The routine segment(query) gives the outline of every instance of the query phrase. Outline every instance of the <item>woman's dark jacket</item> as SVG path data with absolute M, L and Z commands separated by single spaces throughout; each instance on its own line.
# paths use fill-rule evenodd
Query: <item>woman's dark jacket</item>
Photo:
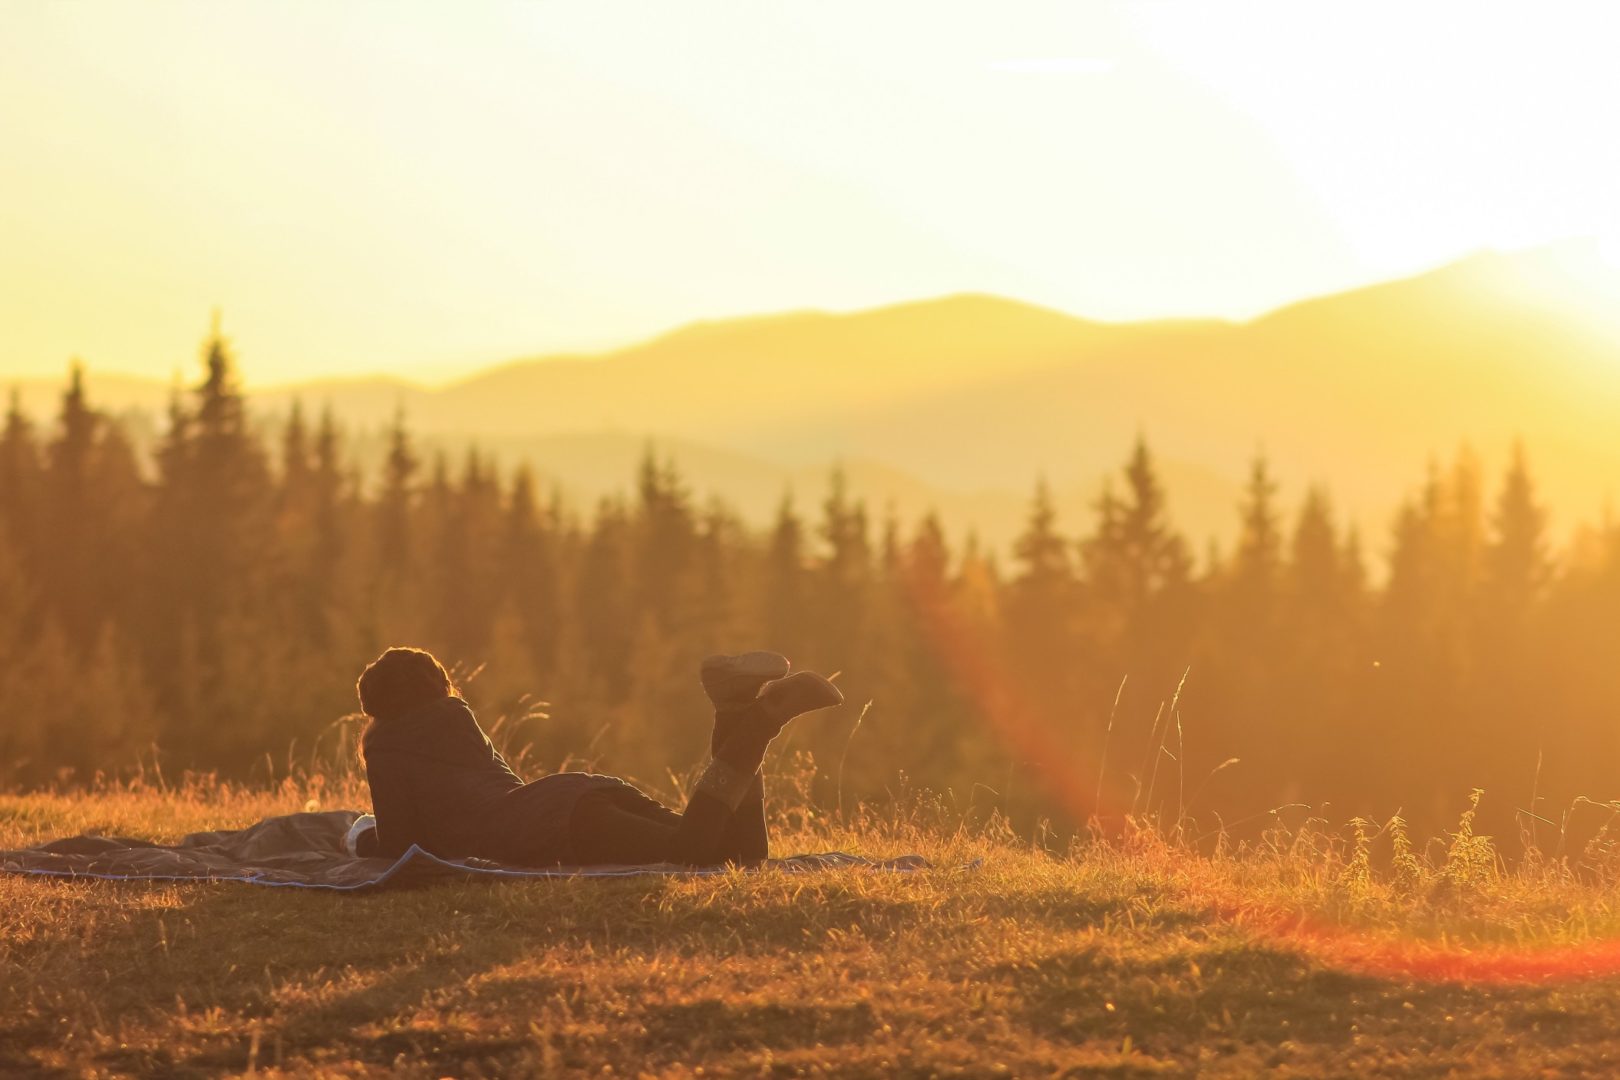
M 361 742 L 382 856 L 397 858 L 414 844 L 442 858 L 478 857 L 518 865 L 540 866 L 573 861 L 568 840 L 568 821 L 580 796 L 597 791 L 635 790 L 617 778 L 573 772 L 548 775 L 526 784 L 516 775 L 479 726 L 470 707 L 460 698 L 448 696 L 388 721 L 373 723 Z

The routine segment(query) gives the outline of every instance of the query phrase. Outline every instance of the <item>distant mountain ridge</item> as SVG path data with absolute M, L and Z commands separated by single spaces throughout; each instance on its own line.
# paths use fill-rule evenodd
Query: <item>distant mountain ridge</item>
M 1425 461 L 1469 440 L 1492 465 L 1522 436 L 1547 495 L 1564 515 L 1594 515 L 1620 475 L 1620 322 L 1620 276 L 1579 267 L 1580 251 L 1477 255 L 1426 274 L 1296 303 L 1243 324 L 1211 320 L 1099 323 L 1000 297 L 964 294 L 843 314 L 801 312 L 694 323 L 611 353 L 513 361 L 433 391 L 396 379 L 337 379 L 253 392 L 256 407 L 274 417 L 296 396 L 312 409 L 327 403 L 349 424 L 373 429 L 403 407 L 413 430 L 445 447 L 472 440 L 512 457 L 526 444 L 617 460 L 649 438 L 718 460 L 749 461 L 750 491 L 766 487 L 760 468 L 795 486 L 840 458 L 890 478 L 888 488 L 867 493 L 909 515 L 931 499 L 960 530 L 971 507 L 996 519 L 977 522 L 988 541 L 1010 537 L 1035 476 L 1044 473 L 1065 496 L 1069 526 L 1141 431 L 1173 474 L 1172 512 L 1196 536 L 1226 531 L 1247 459 L 1263 447 L 1294 498 L 1306 482 L 1323 482 L 1366 527 L 1378 529 L 1397 499 L 1420 479 Z M 91 375 L 91 393 L 103 406 L 147 408 L 168 398 L 167 385 Z M 584 460 L 534 462 L 566 485 L 592 495 L 599 469 Z M 716 467 L 691 473 L 694 487 L 723 494 L 742 469 Z M 24 387 L 35 412 L 61 389 L 49 384 Z M 767 509 L 752 495 L 742 508 L 757 518 Z

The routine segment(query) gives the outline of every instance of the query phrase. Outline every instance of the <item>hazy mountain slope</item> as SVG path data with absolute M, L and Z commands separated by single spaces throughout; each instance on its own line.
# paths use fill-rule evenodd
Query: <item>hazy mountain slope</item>
M 717 432 L 743 438 L 767 433 L 787 420 L 835 424 L 853 411 L 908 399 L 944 387 L 965 387 L 984 379 L 1063 365 L 1104 341 L 1138 335 L 1140 329 L 1090 323 L 1043 309 L 992 297 L 957 296 L 844 315 L 813 313 L 693 325 L 638 346 L 594 359 L 541 360 L 509 365 L 444 390 L 424 411 L 423 424 L 451 431 L 476 423 L 488 431 L 659 430 L 714 441 Z M 837 451 L 823 438 L 817 456 Z
M 879 408 L 851 411 L 838 430 L 847 451 L 891 462 L 936 483 L 984 484 L 1042 467 L 1060 481 L 1108 466 L 1139 429 L 1159 451 L 1234 479 L 1261 446 L 1295 488 L 1311 479 L 1326 481 L 1344 502 L 1378 522 L 1400 494 L 1419 479 L 1426 457 L 1449 454 L 1467 439 L 1492 463 L 1501 460 L 1513 438 L 1523 436 L 1546 492 L 1562 506 L 1593 513 L 1620 474 L 1620 343 L 1598 322 L 1550 306 L 1519 288 L 1525 278 L 1543 280 L 1511 258 L 1484 256 L 1420 277 L 1299 304 L 1244 326 L 1174 325 L 1104 343 L 1069 364 L 987 380 L 966 390 L 947 388 Z M 788 424 L 758 442 L 760 452 L 788 454 L 810 441 L 812 425 Z
M 509 363 L 437 391 L 390 379 L 333 380 L 254 393 L 260 412 L 273 417 L 296 395 L 312 414 L 326 403 L 356 431 L 374 431 L 400 407 L 421 435 L 456 450 L 469 441 L 528 460 L 586 498 L 624 485 L 648 435 L 670 450 L 699 490 L 724 492 L 753 518 L 766 514 L 789 484 L 805 506 L 819 499 L 830 462 L 848 460 L 854 487 L 880 508 L 892 499 L 904 518 L 936 504 L 957 524 L 977 519 L 987 540 L 1012 534 L 1036 475 L 1045 473 L 1077 516 L 1139 432 L 1146 433 L 1172 479 L 1172 512 L 1195 536 L 1226 528 L 1248 459 L 1263 446 L 1294 497 L 1305 482 L 1324 481 L 1366 527 L 1382 531 L 1395 501 L 1420 479 L 1425 460 L 1471 440 L 1494 469 L 1515 437 L 1525 438 L 1541 486 L 1567 521 L 1596 512 L 1620 475 L 1620 277 L 1581 252 L 1557 250 L 1471 258 L 1427 274 L 1295 304 L 1243 325 L 1201 320 L 1104 325 L 992 296 L 960 295 L 841 315 L 807 312 L 700 323 L 600 357 L 562 357 Z M 92 376 L 92 397 L 113 408 L 161 408 L 170 390 L 159 382 Z M 60 384 L 26 384 L 25 405 L 38 415 L 53 413 Z
M 697 325 L 600 359 L 516 363 L 424 400 L 419 422 L 435 430 L 660 432 L 795 465 L 819 465 L 837 456 L 887 462 L 938 488 L 1024 490 L 1040 470 L 1061 486 L 1081 483 L 1114 465 L 1139 430 L 1167 457 L 1204 466 L 1227 490 L 1263 446 L 1292 488 L 1320 479 L 1374 528 L 1432 455 L 1448 456 L 1467 439 L 1495 466 L 1515 436 L 1526 439 L 1548 495 L 1575 512 L 1593 513 L 1620 468 L 1620 448 L 1610 431 L 1620 397 L 1620 338 L 1602 318 L 1600 276 L 1570 276 L 1570 250 L 1480 256 L 1420 276 L 1299 303 L 1242 326 L 1211 321 L 1102 325 L 991 297 L 961 296 L 846 315 L 798 314 Z M 1209 503 L 1212 494 L 1178 491 L 1192 503 Z
M 308 417 L 313 417 L 329 406 L 335 416 L 347 424 L 369 426 L 387 424 L 400 409 L 409 418 L 429 410 L 436 392 L 405 380 L 383 377 L 333 378 L 298 384 L 265 388 L 250 393 L 255 405 L 262 410 L 278 412 L 287 409 L 294 400 L 299 401 Z

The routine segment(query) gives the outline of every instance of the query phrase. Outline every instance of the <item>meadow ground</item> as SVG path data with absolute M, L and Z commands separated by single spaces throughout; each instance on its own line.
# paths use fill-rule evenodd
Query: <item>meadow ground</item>
M 1532 860 L 1507 873 L 1487 844 L 1463 832 L 1433 858 L 1391 856 L 1387 832 L 1359 854 L 1354 834 L 1279 828 L 1263 843 L 1197 856 L 1148 831 L 1049 851 L 996 827 L 956 828 L 944 813 L 918 807 L 868 815 L 845 826 L 795 811 L 783 815 L 778 850 L 920 851 L 938 868 L 914 874 L 732 872 L 719 877 L 441 884 L 404 891 L 344 896 L 233 885 L 139 885 L 0 877 L 0 1076 L 219 1075 L 437 1076 L 610 1075 L 1599 1076 L 1620 1068 L 1620 951 L 1605 942 L 1620 935 L 1609 876 Z M 213 786 L 0 796 L 0 849 L 87 830 L 163 839 L 305 808 L 364 804 L 357 790 L 289 783 L 265 792 Z

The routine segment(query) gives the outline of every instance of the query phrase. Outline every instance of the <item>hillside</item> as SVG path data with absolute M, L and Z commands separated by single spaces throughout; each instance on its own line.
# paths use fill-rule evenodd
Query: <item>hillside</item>
M 1172 511 L 1195 536 L 1225 530 L 1247 460 L 1261 447 L 1273 458 L 1291 498 L 1308 482 L 1325 482 L 1365 528 L 1381 532 L 1396 501 L 1420 480 L 1424 462 L 1469 441 L 1494 469 L 1516 437 L 1524 438 L 1559 525 L 1598 513 L 1620 474 L 1620 442 L 1611 433 L 1620 397 L 1620 275 L 1578 250 L 1556 248 L 1510 255 L 1484 254 L 1416 277 L 1302 302 L 1241 325 L 1206 320 L 1107 325 L 992 296 L 962 295 L 847 314 L 806 312 L 699 323 L 612 353 L 515 361 L 435 391 L 388 379 L 347 379 L 263 390 L 253 396 L 267 415 L 282 414 L 291 398 L 330 404 L 349 424 L 373 429 L 403 407 L 414 430 L 445 446 L 533 447 L 525 456 L 568 489 L 593 499 L 615 466 L 651 438 L 687 457 L 687 475 L 699 491 L 748 487 L 735 501 L 753 519 L 769 513 L 786 487 L 818 498 L 819 478 L 836 459 L 892 481 L 855 489 L 880 506 L 892 502 L 906 518 L 936 505 L 955 531 L 974 525 L 993 543 L 1012 535 L 1036 474 L 1052 480 L 1071 528 L 1138 432 L 1145 432 L 1173 478 Z M 112 378 L 91 382 L 104 404 L 149 408 L 166 397 L 167 387 Z M 43 412 L 55 386 L 24 386 L 26 404 Z M 564 436 L 569 460 L 543 456 Z
M 839 424 L 839 439 L 856 453 L 893 463 L 934 482 L 989 486 L 1041 466 L 1060 482 L 1110 469 L 1138 430 L 1148 434 L 1157 452 L 1235 481 L 1257 448 L 1264 448 L 1295 495 L 1305 482 L 1323 481 L 1370 526 L 1380 525 L 1398 497 L 1420 480 L 1424 462 L 1469 441 L 1494 466 L 1517 436 L 1529 445 L 1538 479 L 1564 514 L 1595 515 L 1620 470 L 1620 442 L 1611 433 L 1620 395 L 1620 335 L 1546 299 L 1560 269 L 1529 260 L 1487 255 L 1416 278 L 1306 302 L 1243 325 L 1165 323 L 1095 343 L 1062 365 L 987 375 L 972 387 L 943 387 L 895 404 L 853 411 Z M 759 438 L 761 453 L 802 453 L 819 424 L 784 425 Z
M 991 297 L 960 296 L 843 315 L 811 313 L 692 325 L 642 345 L 592 359 L 550 359 L 508 365 L 447 388 L 423 411 L 422 424 L 441 430 L 465 430 L 477 423 L 490 432 L 610 430 L 664 434 L 780 456 L 777 434 L 789 425 L 806 433 L 795 448 L 798 463 L 868 455 L 841 435 L 853 416 L 943 390 L 979 385 L 989 373 L 1003 376 L 1060 367 L 1105 341 L 1133 331 L 1089 323 L 1046 310 Z
M 1140 833 L 1130 842 L 1047 852 L 992 827 L 957 829 L 953 815 L 923 805 L 842 824 L 783 812 L 780 848 L 925 853 L 937 868 L 910 874 L 737 872 L 694 878 L 457 883 L 345 896 L 251 886 L 35 880 L 0 874 L 0 1071 L 9 1076 L 510 1076 L 514 1075 L 1181 1076 L 1607 1076 L 1618 1052 L 1611 876 L 1586 886 L 1547 867 L 1497 877 L 1490 849 L 1464 845 L 1415 867 L 1413 884 L 1368 867 L 1342 835 L 1279 834 L 1277 844 L 1204 857 Z M 0 797 L 0 850 L 87 830 L 167 841 L 192 830 L 238 827 L 270 814 L 365 804 L 363 788 L 307 777 L 265 792 L 208 786 Z

